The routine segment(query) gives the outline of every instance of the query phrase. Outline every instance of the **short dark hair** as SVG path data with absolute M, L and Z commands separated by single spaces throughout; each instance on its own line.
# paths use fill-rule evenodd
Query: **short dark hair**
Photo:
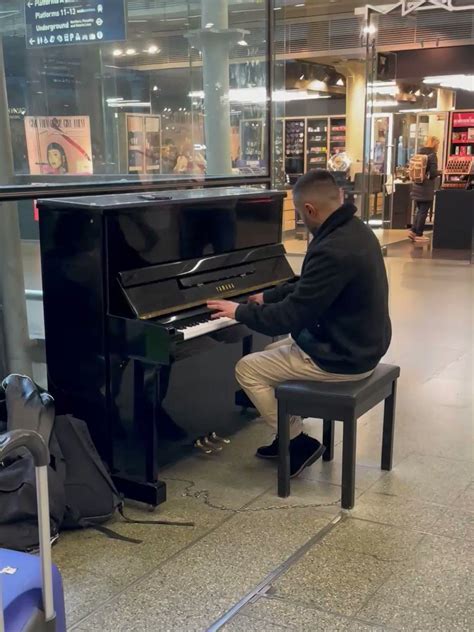
M 298 179 L 293 188 L 293 195 L 300 195 L 306 193 L 312 189 L 316 189 L 320 186 L 332 186 L 336 188 L 338 187 L 337 183 L 333 175 L 327 169 L 317 169 L 309 171 Z

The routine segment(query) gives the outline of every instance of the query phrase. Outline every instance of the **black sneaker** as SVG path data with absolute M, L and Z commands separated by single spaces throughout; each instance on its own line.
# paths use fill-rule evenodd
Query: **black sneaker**
M 277 459 L 279 454 L 279 449 L 278 436 L 276 436 L 271 445 L 263 446 L 259 447 L 256 452 L 256 456 L 263 459 Z
M 293 478 L 299 475 L 303 470 L 305 468 L 313 464 L 322 456 L 325 451 L 325 446 L 323 445 L 317 440 L 303 433 L 302 433 L 290 441 L 290 478 Z

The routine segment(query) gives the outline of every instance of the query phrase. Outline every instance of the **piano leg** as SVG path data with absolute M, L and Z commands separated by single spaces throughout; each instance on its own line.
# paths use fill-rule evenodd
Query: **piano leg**
M 134 423 L 138 426 L 143 439 L 145 480 L 141 481 L 120 476 L 114 476 L 114 480 L 119 490 L 124 496 L 155 507 L 166 500 L 166 484 L 158 479 L 157 446 L 157 429 L 160 392 L 160 367 L 134 360 Z

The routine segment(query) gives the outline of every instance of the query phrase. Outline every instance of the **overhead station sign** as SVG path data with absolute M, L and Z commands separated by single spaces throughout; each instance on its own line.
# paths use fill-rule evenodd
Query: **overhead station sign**
M 26 42 L 28 48 L 39 48 L 49 46 L 58 46 L 115 41 L 122 41 L 126 39 L 126 21 L 124 0 L 25 0 Z

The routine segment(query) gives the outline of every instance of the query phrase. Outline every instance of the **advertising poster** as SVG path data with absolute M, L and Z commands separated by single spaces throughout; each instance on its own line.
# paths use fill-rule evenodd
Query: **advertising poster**
M 89 116 L 43 117 L 25 116 L 25 128 L 30 175 L 88 175 L 93 173 L 90 122 Z

